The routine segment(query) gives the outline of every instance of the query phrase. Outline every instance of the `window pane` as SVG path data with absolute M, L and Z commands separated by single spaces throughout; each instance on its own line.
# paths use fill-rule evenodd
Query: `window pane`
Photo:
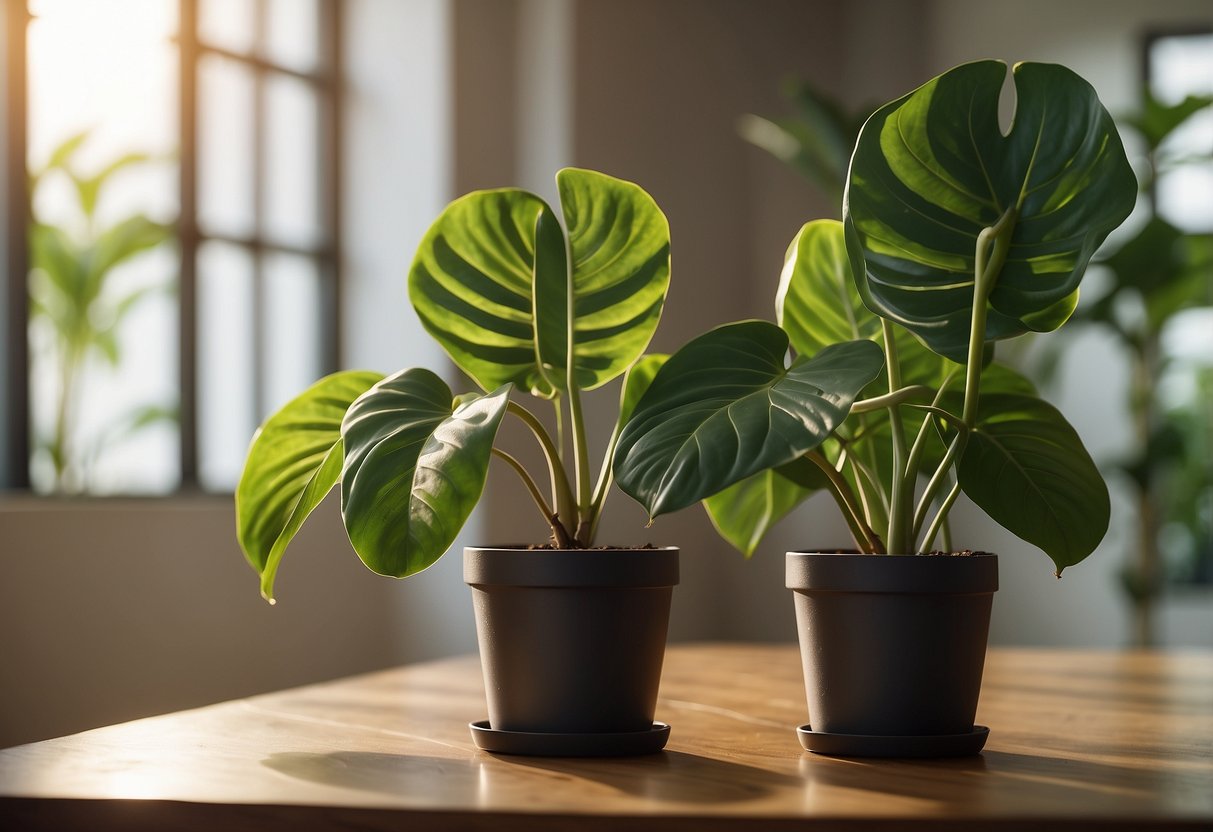
M 266 96 L 266 134 L 263 138 L 266 169 L 264 200 L 265 210 L 265 228 L 271 239 L 299 245 L 314 245 L 320 241 L 318 180 L 319 172 L 318 141 L 318 105 L 316 93 L 305 83 L 288 76 L 274 75 L 267 79 Z
M 272 62 L 301 71 L 315 71 L 319 62 L 319 0 L 270 0 L 268 10 L 265 57 Z
M 177 147 L 177 60 L 172 38 L 177 26 L 174 0 L 57 0 L 32 3 L 29 36 L 29 151 L 34 221 L 31 231 L 30 319 L 32 445 L 31 475 L 37 490 L 85 493 L 153 493 L 171 490 L 178 481 L 176 260 L 170 227 L 177 211 L 176 164 L 170 161 Z
M 200 0 L 198 8 L 198 32 L 200 41 L 205 44 L 220 47 L 234 52 L 247 53 L 252 50 L 254 29 L 254 16 L 256 9 L 256 0 Z
M 198 89 L 199 103 L 198 126 L 198 213 L 200 226 L 207 232 L 243 236 L 252 235 L 254 222 L 253 99 L 253 74 L 250 68 L 237 62 L 212 55 L 203 56 L 199 64 Z
M 237 482 L 247 448 L 255 427 L 253 420 L 253 260 L 246 248 L 210 241 L 199 248 L 197 288 L 198 300 L 198 411 L 199 473 L 202 486 L 210 490 L 231 490 Z
M 280 407 L 322 375 L 321 342 L 319 327 L 322 300 L 319 274 L 316 262 L 310 258 L 288 255 L 271 255 L 264 258 L 265 304 L 264 320 L 266 349 L 265 374 L 267 415 Z
M 1190 160 L 1178 169 L 1161 173 L 1156 184 L 1159 214 L 1178 227 L 1188 232 L 1206 232 L 1213 229 L 1213 172 L 1213 110 L 1207 109 L 1191 118 L 1166 139 L 1161 151 L 1164 158 Z M 1213 34 L 1166 37 L 1154 43 L 1150 52 L 1152 93 L 1166 104 L 1177 104 L 1189 95 L 1213 95 Z M 1204 161 L 1193 161 L 1202 156 Z

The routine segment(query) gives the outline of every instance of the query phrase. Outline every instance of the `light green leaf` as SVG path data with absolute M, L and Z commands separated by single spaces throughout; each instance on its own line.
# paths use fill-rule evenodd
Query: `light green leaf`
M 450 547 L 483 492 L 494 439 L 508 403 L 509 385 L 462 403 L 454 411 L 452 393 L 440 377 L 425 369 L 408 369 L 381 381 L 359 398 L 347 412 L 341 431 L 345 444 L 345 460 L 342 475 L 342 513 L 351 543 L 366 565 L 379 574 L 405 578 L 430 566 Z
M 620 426 L 627 423 L 640 400 L 651 385 L 657 373 L 668 360 L 670 355 L 654 353 L 642 356 L 626 373 L 621 391 L 618 421 Z
M 1075 430 L 1053 406 L 1031 396 L 1004 393 L 981 396 L 977 425 L 968 441 L 959 468 L 959 481 L 964 492 L 995 521 L 1022 539 L 1042 549 L 1056 564 L 1057 573 L 1083 560 L 1100 543 L 1109 525 L 1110 503 L 1106 485 Z
M 648 346 L 659 320 L 670 280 L 670 238 L 668 221 L 650 195 L 635 184 L 591 171 L 566 167 L 556 175 L 568 238 L 574 296 L 575 349 L 578 385 L 587 390 L 603 385 L 632 366 Z
M 254 436 L 235 495 L 238 540 L 249 562 L 261 576 L 262 595 L 272 602 L 274 578 L 285 549 L 307 517 L 339 479 L 342 459 L 341 421 L 349 405 L 383 376 L 368 371 L 344 371 L 322 378 L 271 416 Z
M 703 504 L 713 525 L 724 539 L 747 557 L 751 557 L 764 537 L 776 523 L 820 489 L 827 486 L 828 480 L 815 465 L 802 457 L 789 464 L 757 473 L 703 500 Z
M 622 373 L 643 353 L 657 324 L 669 282 L 669 225 L 651 197 L 634 184 L 589 171 L 566 169 L 557 175 L 568 239 L 552 211 L 538 196 L 516 189 L 474 192 L 452 203 L 438 218 L 422 240 L 409 275 L 409 296 L 424 326 L 446 350 L 453 360 L 486 391 L 511 382 L 542 396 L 551 397 L 566 387 L 570 328 L 575 354 L 575 381 L 583 390 L 600 386 Z
M 1138 189 L 1113 122 L 1089 84 L 1068 69 L 1053 64 L 1023 63 L 1015 66 L 1016 113 L 1010 134 L 1004 137 L 998 123 L 998 101 L 1007 70 L 999 61 L 980 61 L 955 68 L 874 113 L 861 132 L 852 161 L 844 210 L 848 248 L 862 298 L 871 310 L 910 329 L 936 352 L 960 362 L 965 359 L 970 327 L 977 236 L 1009 212 L 1013 218 L 1004 235 L 1010 244 L 989 300 L 985 337 L 989 341 L 1058 328 L 1074 310 L 1079 282 L 1096 247 L 1130 214 Z
M 757 320 L 721 326 L 690 342 L 670 358 L 656 376 L 620 436 L 614 464 L 615 478 L 623 490 L 643 504 L 652 517 L 688 506 L 762 470 L 786 464 L 824 441 L 846 416 L 858 392 L 877 375 L 882 364 L 881 350 L 868 340 L 832 345 L 811 358 L 799 357 L 787 368 L 788 337 L 779 327 Z

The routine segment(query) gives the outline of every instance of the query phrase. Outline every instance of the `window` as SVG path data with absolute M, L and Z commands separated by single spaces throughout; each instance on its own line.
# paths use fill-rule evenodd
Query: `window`
M 0 0 L 5 3 L 7 180 L 9 184 L 5 427 L 0 484 L 46 492 L 97 494 L 170 492 L 178 488 L 226 492 L 234 486 L 252 430 L 277 406 L 338 363 L 339 173 L 339 0 Z

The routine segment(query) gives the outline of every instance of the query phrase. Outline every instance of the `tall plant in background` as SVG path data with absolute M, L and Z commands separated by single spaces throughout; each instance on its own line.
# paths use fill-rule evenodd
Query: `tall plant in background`
M 1213 233 L 1185 233 L 1160 215 L 1153 193 L 1159 175 L 1211 157 L 1180 156 L 1168 150 L 1167 140 L 1199 113 L 1213 105 L 1213 98 L 1192 96 L 1174 105 L 1163 104 L 1145 90 L 1139 111 L 1121 118 L 1121 123 L 1139 136 L 1146 155 L 1140 183 L 1149 215 L 1137 233 L 1100 261 L 1110 278 L 1106 293 L 1075 311 L 1073 332 L 1095 327 L 1114 336 L 1131 362 L 1127 406 L 1132 418 L 1133 450 L 1112 464 L 1132 483 L 1137 503 L 1138 535 L 1122 573 L 1123 586 L 1135 609 L 1134 638 L 1141 646 L 1155 643 L 1155 605 L 1169 580 L 1209 580 L 1213 562 L 1213 467 L 1209 454 L 1213 417 L 1210 412 L 1209 367 L 1178 360 L 1163 346 L 1166 333 L 1180 314 L 1213 306 Z M 1186 404 L 1166 406 L 1160 393 L 1161 382 L 1181 376 L 1191 390 Z M 1188 554 L 1185 561 L 1166 563 L 1160 538 L 1167 527 L 1182 530 L 1180 546 Z M 1067 344 L 1062 341 L 1043 354 L 1041 373 L 1051 379 Z
M 85 489 L 89 464 L 109 441 L 159 420 L 174 418 L 171 409 L 154 405 L 138 408 L 89 444 L 79 430 L 81 380 L 90 361 L 98 359 L 115 368 L 121 362 L 120 328 L 131 312 L 149 296 L 169 290 L 166 284 L 145 285 L 121 291 L 112 280 L 119 266 L 173 238 L 173 228 L 138 213 L 102 225 L 97 208 L 119 173 L 154 160 L 145 153 L 130 153 L 114 158 L 92 173 L 81 173 L 76 157 L 90 135 L 84 131 L 59 144 L 43 167 L 31 172 L 29 192 L 34 195 L 59 173 L 70 182 L 79 221 L 70 225 L 46 222 L 35 214 L 30 230 L 31 270 L 29 287 L 31 325 L 46 324 L 52 334 L 49 351 L 58 376 L 54 419 L 49 434 L 37 438 L 39 446 L 48 453 L 53 465 L 55 491 L 74 492 Z

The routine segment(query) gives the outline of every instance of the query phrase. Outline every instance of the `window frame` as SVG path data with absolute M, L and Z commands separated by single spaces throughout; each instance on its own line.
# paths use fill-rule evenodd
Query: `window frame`
M 309 259 L 321 282 L 318 318 L 320 373 L 335 372 L 341 362 L 342 175 L 342 38 L 343 0 L 317 0 L 318 63 L 313 70 L 298 70 L 263 57 L 268 21 L 268 0 L 255 0 L 253 45 L 246 55 L 203 41 L 199 35 L 199 0 L 177 0 L 179 20 L 176 44 L 178 52 L 179 214 L 177 219 L 180 476 L 177 488 L 163 497 L 183 493 L 224 493 L 204 487 L 199 477 L 198 320 L 198 250 L 206 242 L 215 241 L 240 247 L 251 255 L 253 290 L 253 424 L 259 424 L 266 414 L 264 377 L 267 351 L 263 310 L 265 306 L 262 261 L 265 254 L 284 253 Z M 28 0 L 0 0 L 0 33 L 7 57 L 2 71 L 3 181 L 2 201 L 5 242 L 3 301 L 5 336 L 0 345 L 0 376 L 6 401 L 0 429 L 0 488 L 18 491 L 30 490 L 31 433 L 28 328 L 28 297 L 30 205 L 27 170 L 28 101 L 27 42 L 30 14 Z M 246 236 L 222 234 L 200 227 L 198 216 L 198 78 L 201 61 L 211 54 L 252 69 L 254 90 L 252 150 L 254 207 L 252 233 Z M 317 103 L 317 191 L 320 237 L 315 245 L 295 245 L 272 239 L 264 229 L 266 89 L 269 78 L 284 75 L 307 84 Z

